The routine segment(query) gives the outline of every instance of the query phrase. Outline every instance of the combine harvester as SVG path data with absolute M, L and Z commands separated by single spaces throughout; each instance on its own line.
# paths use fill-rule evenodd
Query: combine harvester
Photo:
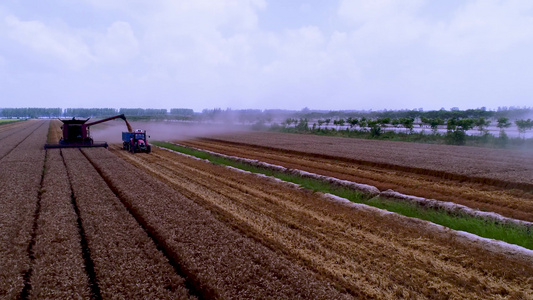
M 142 152 L 151 153 L 151 147 L 147 142 L 146 135 L 146 131 L 140 130 L 133 131 L 124 114 L 119 115 L 89 123 L 86 122 L 90 119 L 82 119 L 78 120 L 74 118 L 67 120 L 59 120 L 63 122 L 61 129 L 63 135 L 58 144 L 45 144 L 44 149 L 55 148 L 70 148 L 93 147 L 103 147 L 108 148 L 107 142 L 95 143 L 94 142 L 90 135 L 90 126 L 98 124 L 119 118 L 123 119 L 128 127 L 128 132 L 122 132 L 123 148 L 133 153 L 138 152 Z

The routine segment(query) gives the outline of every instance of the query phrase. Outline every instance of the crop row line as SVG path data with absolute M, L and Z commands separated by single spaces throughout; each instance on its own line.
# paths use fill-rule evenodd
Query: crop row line
M 84 151 L 80 151 L 87 160 L 101 177 L 112 192 L 117 197 L 128 212 L 136 221 L 156 246 L 157 250 L 161 252 L 173 268 L 176 274 L 185 279 L 184 284 L 190 295 L 199 299 L 207 298 L 200 288 L 201 284 L 197 280 L 194 275 L 182 268 L 179 262 L 172 253 L 172 249 L 164 242 L 164 238 L 159 235 L 158 233 L 132 205 L 122 196 L 119 190 L 115 187 L 111 181 L 98 166 Z
M 82 222 L 80 210 L 78 206 L 71 180 L 71 176 L 62 150 L 60 148 L 60 156 L 66 172 L 68 180 L 68 184 L 70 189 L 70 193 L 71 203 L 76 215 L 76 222 L 78 231 L 80 238 L 80 242 L 84 263 L 84 267 L 88 277 L 89 281 L 89 287 L 91 291 L 91 298 L 97 300 L 102 298 L 101 293 L 96 274 L 93 261 L 91 257 L 91 252 L 89 247 L 85 230 Z
M 469 232 L 487 238 L 495 239 L 522 246 L 529 249 L 533 249 L 533 234 L 531 223 L 519 220 L 509 221 L 510 218 L 491 220 L 483 219 L 478 216 L 473 216 L 465 213 L 464 208 L 458 211 L 447 211 L 435 205 L 437 200 L 433 200 L 425 207 L 415 201 L 419 197 L 403 196 L 412 202 L 398 201 L 399 195 L 391 191 L 385 191 L 386 195 L 394 196 L 395 199 L 373 197 L 379 193 L 365 185 L 359 185 L 355 183 L 315 174 L 257 161 L 228 156 L 213 152 L 169 143 L 153 142 L 157 146 L 211 161 L 213 163 L 231 166 L 255 173 L 259 173 L 275 177 L 282 180 L 292 182 L 309 189 L 328 193 L 348 199 L 353 202 L 361 203 L 395 212 L 407 216 L 422 219 L 454 229 Z M 365 194 L 364 191 L 370 191 L 370 194 Z

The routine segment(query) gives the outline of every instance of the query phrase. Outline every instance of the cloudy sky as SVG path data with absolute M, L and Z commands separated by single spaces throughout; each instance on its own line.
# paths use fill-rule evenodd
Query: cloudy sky
M 482 107 L 494 109 L 500 106 L 533 106 L 533 0 L 352 0 L 112 0 L 1 0 L 0 5 L 0 107 L 89 107 L 192 108 L 198 112 L 204 108 L 261 109 L 277 108 L 288 109 L 403 109 L 422 108 L 426 110 L 456 107 L 463 109 Z

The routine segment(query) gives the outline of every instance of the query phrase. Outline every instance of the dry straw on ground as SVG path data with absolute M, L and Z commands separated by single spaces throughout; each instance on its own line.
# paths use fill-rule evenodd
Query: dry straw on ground
M 349 208 L 334 202 L 325 202 L 320 195 L 285 186 L 280 183 L 185 157 L 165 151 L 156 150 L 150 155 L 132 156 L 116 151 L 122 157 L 149 171 L 155 177 L 168 182 L 175 189 L 209 210 L 215 212 L 219 219 L 239 229 L 244 234 L 262 243 L 292 261 L 314 271 L 319 277 L 331 282 L 339 289 L 353 296 L 362 297 L 394 298 L 402 296 L 428 297 L 432 298 L 448 296 L 460 298 L 498 298 L 502 294 L 521 296 L 533 292 L 531 288 L 533 271 L 531 261 L 511 258 L 484 250 L 474 244 L 465 244 L 454 240 L 453 235 L 429 229 L 421 222 L 397 216 L 384 216 Z
M 118 295 L 127 299 L 135 299 L 149 297 L 160 299 L 188 298 L 188 292 L 184 286 L 184 279 L 175 274 L 174 270 L 167 260 L 142 228 L 128 211 L 85 157 L 78 149 L 62 149 L 73 191 L 80 214 L 80 218 L 84 228 L 99 287 L 103 298 L 112 298 Z M 90 148 L 87 152 L 98 151 Z
M 208 298 L 264 298 L 291 299 L 306 298 L 339 299 L 343 296 L 325 282 L 316 279 L 313 273 L 307 271 L 302 266 L 292 263 L 284 257 L 234 229 L 215 217 L 213 213 L 192 200 L 147 174 L 128 164 L 103 149 L 102 151 L 86 151 L 87 154 L 103 172 L 105 177 L 116 187 L 122 197 L 127 200 L 131 207 L 154 233 L 193 280 L 198 289 Z M 157 156 L 141 155 L 149 159 L 157 159 Z
M 301 170 L 350 181 L 376 186 L 382 191 L 391 189 L 401 193 L 426 198 L 452 202 L 480 210 L 498 213 L 504 216 L 533 222 L 533 193 L 522 190 L 511 189 L 493 185 L 452 179 L 448 179 L 436 176 L 391 169 L 385 166 L 371 166 L 359 163 L 339 160 L 335 155 L 335 146 L 331 145 L 331 152 L 329 156 L 324 154 L 320 157 L 307 152 L 302 141 L 302 153 L 289 153 L 281 147 L 277 149 L 267 149 L 249 144 L 233 144 L 222 141 L 206 140 L 194 140 L 192 141 L 180 141 L 180 143 L 225 154 L 254 159 L 290 168 L 302 169 Z M 373 159 L 373 155 L 368 155 L 357 159 Z M 293 145 L 298 143 L 298 135 L 293 139 Z M 374 152 L 379 153 L 381 148 L 375 148 Z M 389 146 L 390 142 L 381 146 L 384 147 Z

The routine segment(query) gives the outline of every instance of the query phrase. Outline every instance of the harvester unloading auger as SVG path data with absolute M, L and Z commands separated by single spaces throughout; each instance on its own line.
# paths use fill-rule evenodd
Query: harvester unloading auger
M 62 131 L 63 137 L 59 140 L 59 144 L 45 144 L 45 149 L 50 148 L 69 148 L 92 147 L 103 147 L 107 148 L 108 146 L 107 142 L 95 143 L 94 142 L 90 135 L 90 126 L 98 124 L 119 118 L 123 119 L 126 123 L 129 133 L 132 133 L 133 131 L 124 114 L 119 115 L 104 119 L 89 123 L 85 123 L 90 119 L 81 120 L 77 120 L 74 118 L 67 120 L 59 120 L 63 122 Z

